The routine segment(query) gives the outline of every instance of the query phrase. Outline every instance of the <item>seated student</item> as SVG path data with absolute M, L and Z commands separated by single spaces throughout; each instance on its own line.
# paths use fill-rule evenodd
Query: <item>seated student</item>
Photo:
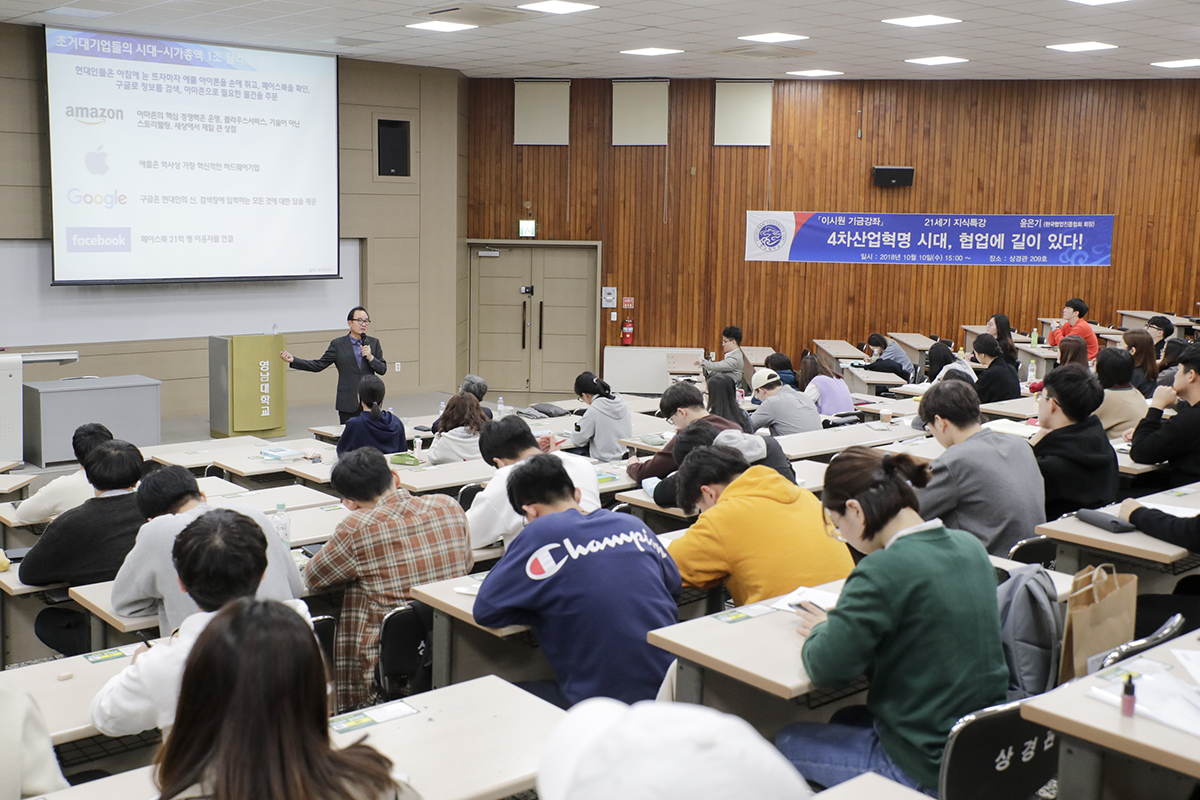
M 1136 425 L 1146 414 L 1148 406 L 1143 397 L 1130 383 L 1134 368 L 1133 357 L 1128 351 L 1113 347 L 1107 347 L 1100 350 L 1096 360 L 1096 374 L 1104 394 L 1103 401 L 1095 413 L 1105 431 L 1105 435 L 1111 439 L 1120 437 L 1124 431 Z
M 389 411 L 383 410 L 381 405 L 385 397 L 385 384 L 376 374 L 362 377 L 358 387 L 358 396 L 362 409 L 362 413 L 348 420 L 336 448 L 339 457 L 346 452 L 365 446 L 372 446 L 386 454 L 405 452 L 407 448 L 405 429 L 401 419 Z
M 575 447 L 586 448 L 590 457 L 599 461 L 608 462 L 624 459 L 628 449 L 619 443 L 619 439 L 629 439 L 632 435 L 632 418 L 627 402 L 618 394 L 613 392 L 608 384 L 590 372 L 583 372 L 575 379 L 574 389 L 577 397 L 588 406 L 573 431 L 567 433 L 567 437 Z
M 472 374 L 468 374 L 464 379 L 460 387 L 460 391 L 466 392 L 472 394 L 480 401 L 481 407 L 485 417 L 490 421 L 493 417 L 493 413 L 490 408 L 482 405 L 484 398 L 488 391 L 488 384 L 482 377 Z M 431 432 L 436 434 L 439 429 L 440 417 L 431 424 Z
M 1088 306 L 1082 299 L 1074 298 L 1066 302 L 1060 320 L 1055 320 L 1051 325 L 1052 329 L 1047 338 L 1047 343 L 1052 346 L 1057 346 L 1063 338 L 1073 335 L 1079 336 L 1084 339 L 1087 347 L 1087 357 L 1089 361 L 1095 358 L 1099 350 L 1099 344 L 1095 333 L 1085 318 L 1089 310 Z
M 995 338 L 987 334 L 979 334 L 974 341 L 973 347 L 976 360 L 987 367 L 976 379 L 974 386 L 980 404 L 1015 399 L 1021 397 L 1020 380 L 1015 370 L 1001 358 L 1001 351 Z
M 736 424 L 746 433 L 752 432 L 749 416 L 740 406 L 737 400 L 735 381 L 727 375 L 715 375 L 707 381 L 708 401 L 707 409 L 711 415 L 721 417 Z
M 442 424 L 428 451 L 428 464 L 435 465 L 472 460 L 481 458 L 479 450 L 479 435 L 487 419 L 477 398 L 470 393 L 460 391 L 449 400 L 442 418 Z
M 703 419 L 719 430 L 742 430 L 740 426 L 724 418 L 711 414 L 705 409 L 703 396 L 697 387 L 689 383 L 677 383 L 667 388 L 661 397 L 659 415 L 680 431 L 696 421 Z M 673 437 L 659 452 L 647 459 L 630 458 L 625 471 L 629 477 L 640 482 L 648 478 L 664 478 L 676 470 L 676 464 L 672 453 L 675 441 Z
M 105 426 L 98 423 L 88 423 L 78 427 L 72 437 L 72 445 L 75 457 L 81 466 L 76 472 L 56 478 L 41 488 L 30 497 L 18 504 L 12 515 L 15 525 L 30 525 L 48 522 L 52 519 L 96 496 L 94 489 L 87 481 L 86 473 L 82 466 L 88 454 L 99 444 L 114 439 L 111 433 Z
M 1131 383 L 1145 398 L 1151 397 L 1155 391 L 1158 374 L 1157 356 L 1150 336 L 1145 330 L 1131 330 L 1124 332 L 1122 336 L 1123 344 L 1133 357 L 1135 365 Z
M 15 800 L 19 798 L 30 798 L 69 788 L 59 766 L 46 723 L 34 699 L 12 678 L 0 673 L 0 753 L 4 754 L 3 767 L 0 771 L 0 798 Z
M 976 380 L 975 372 L 968 363 L 958 358 L 954 353 L 949 340 L 942 339 L 935 343 L 928 352 L 927 357 L 929 383 L 937 383 L 948 378 L 951 373 L 957 373 L 961 379 L 973 384 Z
M 911 361 L 900 346 L 894 341 L 880 333 L 871 333 L 867 340 L 867 347 L 872 355 L 873 361 L 865 367 L 870 370 L 892 372 L 904 378 L 910 383 L 915 380 L 915 368 Z
M 720 445 L 693 449 L 681 464 L 678 477 L 678 497 L 680 508 L 698 508 L 702 513 L 685 534 L 670 543 L 668 549 L 675 560 L 685 584 L 707 589 L 724 584 L 737 606 L 744 605 L 786 594 L 800 586 L 815 586 L 847 577 L 854 564 L 847 546 L 833 538 L 817 497 L 765 466 L 750 466 L 737 451 Z
M 268 544 L 272 536 L 250 517 L 229 509 L 211 509 L 193 519 L 175 536 L 170 553 L 179 585 L 199 611 L 185 618 L 168 640 L 148 649 L 140 648 L 129 664 L 109 680 L 94 698 L 91 705 L 92 722 L 101 733 L 112 737 L 136 734 L 155 727 L 167 729 L 173 724 L 183 668 L 196 639 L 226 603 L 242 597 L 254 597 L 268 569 Z M 307 605 L 300 599 L 288 599 L 285 603 L 311 627 Z
M 345 599 L 335 641 L 338 707 L 353 708 L 367 700 L 378 655 L 379 628 L 386 612 L 410 599 L 412 586 L 466 575 L 474 564 L 465 516 L 457 501 L 443 494 L 412 495 L 402 488 L 382 453 L 372 448 L 361 448 L 347 454 L 332 468 L 330 484 L 352 514 L 340 522 L 330 539 L 304 568 L 304 578 L 310 591 L 319 592 L 345 586 Z
M 1052 520 L 1083 508 L 1097 508 L 1115 501 L 1119 485 L 1119 470 L 1116 454 L 1099 419 L 1093 413 L 1105 398 L 1099 382 L 1086 368 L 1076 365 L 1064 365 L 1047 374 L 1044 387 L 1038 397 L 1038 416 L 1039 432 L 1032 440 L 1034 453 L 1044 481 L 1046 518 Z
M 150 521 L 142 525 L 135 542 L 115 578 L 111 597 L 115 612 L 129 616 L 159 615 L 159 630 L 165 635 L 180 627 L 185 619 L 199 610 L 196 602 L 179 585 L 173 550 L 178 535 L 193 522 L 213 509 L 200 489 L 195 476 L 186 468 L 176 465 L 165 467 L 146 476 L 137 489 L 137 504 L 142 517 Z M 306 590 L 288 545 L 282 541 L 268 519 L 259 511 L 248 506 L 235 506 L 233 510 L 255 522 L 266 536 L 268 565 L 260 583 L 256 583 L 258 597 L 285 601 L 302 597 Z
M 820 430 L 823 424 L 815 402 L 806 394 L 784 386 L 774 370 L 756 370 L 752 380 L 753 395 L 763 402 L 751 415 L 750 424 L 754 431 L 766 427 L 772 436 L 779 436 L 810 431 Z
M 480 447 L 485 461 L 497 467 L 497 472 L 488 480 L 484 489 L 475 498 L 466 513 L 472 548 L 486 547 L 505 537 L 514 537 L 523 530 L 524 518 L 513 510 L 508 500 L 507 483 L 515 465 L 542 452 L 538 441 L 533 435 L 526 421 L 514 415 L 490 422 L 485 426 L 480 438 Z M 601 507 L 599 484 L 595 469 L 587 458 L 556 450 L 552 455 L 561 459 L 574 485 L 582 491 L 580 503 L 586 514 Z
M 1004 314 L 996 314 L 989 319 L 984 331 L 996 338 L 1001 350 L 1001 358 L 1015 369 L 1019 364 L 1019 353 L 1012 338 L 1012 328 L 1009 318 Z
M 677 598 L 681 589 L 679 570 L 653 533 L 635 517 L 602 509 L 586 512 L 580 505 L 581 494 L 561 460 L 550 454 L 538 454 L 517 465 L 507 477 L 507 493 L 512 510 L 528 522 L 481 584 L 473 608 L 475 622 L 490 628 L 525 623 L 533 628 L 558 681 L 538 682 L 525 688 L 564 708 L 591 697 L 610 697 L 627 702 L 654 699 L 673 656 L 647 642 L 647 632 L 678 622 Z
M 541 755 L 537 781 L 538 800 L 590 800 L 624 798 L 640 800 L 807 800 L 812 792 L 797 771 L 745 720 L 704 706 L 678 702 L 641 702 L 630 706 L 608 698 L 592 698 L 573 707 L 554 728 Z
M 1156 359 L 1161 359 L 1163 355 L 1165 342 L 1171 338 L 1175 332 L 1174 324 L 1164 315 L 1154 315 L 1145 324 L 1143 330 L 1149 334 L 1154 345 Z
M 833 458 L 826 474 L 822 501 L 842 537 L 866 556 L 852 571 L 834 608 L 827 613 L 809 602 L 800 609 L 803 666 L 816 687 L 839 689 L 865 673 L 871 677 L 866 706 L 841 709 L 826 723 L 797 723 L 782 729 L 775 744 L 806 778 L 828 788 L 869 770 L 936 798 L 941 762 L 950 728 L 964 715 L 1006 701 L 1009 675 L 1002 646 L 993 567 L 977 539 L 934 518 L 924 522 L 915 491 L 929 480 L 928 470 L 906 455 L 890 456 L 856 445 Z
M 1158 377 L 1155 383 L 1160 386 L 1169 386 L 1173 384 L 1174 376 L 1178 368 L 1179 358 L 1188 345 L 1186 340 L 1179 338 L 1166 340 L 1161 359 L 1158 364 Z
M 855 411 L 854 401 L 843 379 L 823 364 L 815 355 L 806 354 L 801 359 L 798 389 L 815 403 L 819 414 L 830 415 Z
M 768 355 L 764 361 L 764 368 L 775 371 L 779 376 L 784 385 L 799 390 L 798 379 L 790 357 L 783 353 L 775 352 Z M 801 361 L 803 362 L 803 355 Z
M 96 495 L 81 505 L 62 514 L 51 523 L 20 564 L 19 577 L 24 584 L 41 585 L 62 582 L 81 585 L 113 580 L 136 539 L 137 532 L 145 520 L 138 509 L 135 488 L 141 475 L 143 459 L 137 448 L 128 442 L 115 439 L 98 444 L 85 460 L 84 469 Z M 44 643 L 64 654 L 75 655 L 86 651 L 89 639 L 86 617 L 82 612 L 56 607 L 42 609 L 35 622 L 35 632 Z
M 921 398 L 917 413 L 932 435 L 947 450 L 930 464 L 932 474 L 926 486 L 917 492 L 921 514 L 928 519 L 942 518 L 948 526 L 975 534 L 992 555 L 1006 556 L 1016 542 L 1032 536 L 1036 526 L 1045 522 L 1045 494 L 1042 477 L 1032 450 L 1027 442 L 1020 437 L 999 433 L 980 425 L 979 400 L 971 385 L 952 379 L 933 386 Z
M 1155 538 L 1195 552 L 1200 550 L 1200 516 L 1180 517 L 1161 510 L 1144 507 L 1136 498 L 1128 498 L 1123 501 L 1118 513 L 1121 518 L 1130 522 L 1141 531 Z
M 1196 407 L 1200 400 L 1200 345 L 1190 345 L 1181 356 L 1172 387 L 1157 387 L 1146 415 L 1131 432 L 1126 432 L 1127 440 L 1132 442 L 1130 457 L 1134 462 L 1149 464 L 1170 462 L 1172 484 L 1179 485 L 1200 481 L 1200 408 Z M 1177 414 L 1169 419 L 1163 419 L 1163 410 L 1176 407 Z
M 1065 337 L 1059 342 L 1057 362 L 1050 368 L 1052 370 L 1067 364 L 1076 364 L 1090 370 L 1090 364 L 1087 354 L 1086 344 L 1081 337 L 1073 335 Z M 1028 383 L 1029 392 L 1036 393 L 1041 391 L 1043 384 L 1042 379 Z
M 776 471 L 793 484 L 797 483 L 794 470 L 778 442 L 772 437 L 729 430 L 721 432 L 705 420 L 690 425 L 677 434 L 672 453 L 678 466 L 694 448 L 703 446 L 720 445 L 729 447 L 739 452 L 748 464 L 765 466 Z M 656 504 L 665 508 L 677 507 L 678 470 L 654 485 L 652 494 Z
M 355 798 L 359 800 L 420 800 L 419 794 L 392 776 L 392 761 L 361 741 L 340 749 L 329 742 L 326 671 L 320 646 L 302 619 L 280 603 L 243 598 L 224 606 L 195 642 L 182 677 L 175 726 L 158 753 L 155 780 L 163 800 L 190 798 L 255 798 L 263 800 L 290 798 Z
M 745 355 L 741 348 L 741 344 L 743 336 L 741 329 L 736 326 L 728 326 L 722 332 L 722 349 L 724 354 L 721 361 L 711 361 L 707 359 L 701 359 L 694 362 L 694 366 L 700 366 L 704 377 L 707 379 L 717 374 L 726 374 L 735 381 L 735 385 L 745 388 L 744 372 L 745 366 Z

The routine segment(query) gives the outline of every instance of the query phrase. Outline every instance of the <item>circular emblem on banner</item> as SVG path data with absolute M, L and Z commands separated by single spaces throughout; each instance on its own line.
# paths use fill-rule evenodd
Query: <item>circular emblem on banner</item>
M 755 238 L 758 248 L 766 252 L 774 252 L 783 246 L 785 238 L 785 233 L 781 224 L 773 220 L 765 220 L 755 228 Z

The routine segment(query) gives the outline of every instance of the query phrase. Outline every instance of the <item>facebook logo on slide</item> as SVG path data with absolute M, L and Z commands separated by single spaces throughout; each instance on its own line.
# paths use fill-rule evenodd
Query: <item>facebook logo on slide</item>
M 65 229 L 66 247 L 67 252 L 90 253 L 102 253 L 131 252 L 131 228 L 92 228 L 73 228 L 69 227 Z

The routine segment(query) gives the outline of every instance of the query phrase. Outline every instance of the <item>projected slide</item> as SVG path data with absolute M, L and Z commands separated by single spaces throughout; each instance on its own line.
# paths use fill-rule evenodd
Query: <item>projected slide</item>
M 258 278 L 329 277 L 338 275 L 337 95 L 335 58 L 121 35 L 46 28 L 51 147 L 54 279 L 56 283 Z

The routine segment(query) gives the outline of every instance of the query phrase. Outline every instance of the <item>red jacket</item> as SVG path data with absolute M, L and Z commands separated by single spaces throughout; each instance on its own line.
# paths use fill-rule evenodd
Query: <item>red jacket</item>
M 1081 319 L 1074 325 L 1064 325 L 1057 329 L 1050 332 L 1048 339 L 1048 343 L 1053 346 L 1057 346 L 1064 337 L 1072 335 L 1079 336 L 1085 340 L 1087 347 L 1088 360 L 1092 360 L 1096 358 L 1099 348 L 1097 336 L 1086 320 Z

